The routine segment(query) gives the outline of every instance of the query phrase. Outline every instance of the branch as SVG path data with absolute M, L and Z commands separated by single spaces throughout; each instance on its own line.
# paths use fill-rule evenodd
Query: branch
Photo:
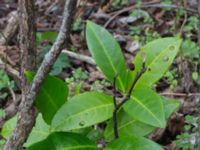
M 29 70 L 33 71 L 35 69 L 36 65 L 36 58 L 37 52 L 35 43 L 36 39 L 36 25 L 35 20 L 34 5 L 34 1 L 32 0 L 20 0 L 18 1 L 19 9 L 18 7 L 19 13 L 19 30 L 20 28 L 19 34 L 21 60 L 20 77 L 21 84 L 20 84 L 22 92 L 22 98 L 21 103 L 25 103 L 27 99 L 26 96 L 28 93 L 30 87 L 26 80 L 24 73 L 25 70 Z M 30 132 L 35 122 L 35 119 L 34 119 L 37 115 L 37 110 L 33 107 L 26 112 L 26 114 L 19 114 L 19 118 L 18 119 L 16 128 L 11 137 L 7 140 L 5 145 L 3 149 L 6 150 L 21 150 L 23 146 L 23 144 Z
M 196 15 L 197 11 L 197 10 L 185 7 L 176 5 L 161 4 L 151 4 L 147 5 L 142 5 L 141 8 L 163 8 L 176 9 L 183 10 L 193 13 L 195 13 Z
M 113 126 L 115 139 L 117 139 L 119 137 L 118 132 L 118 127 L 117 116 L 117 112 L 116 114 L 114 110 L 113 113 Z M 114 93 L 113 100 L 114 105 L 115 109 L 117 106 L 117 102 L 116 97 L 117 93 L 116 88 L 116 84 L 117 76 L 118 76 L 117 74 L 114 78 L 113 85 L 113 95 Z
M 167 92 L 163 92 L 165 93 L 160 93 L 160 95 L 165 96 L 171 96 L 184 97 L 189 97 L 196 96 L 200 96 L 200 93 L 175 93 Z
M 5 45 L 7 42 L 7 45 L 17 31 L 19 25 L 18 22 L 19 17 L 18 16 L 18 12 L 16 11 L 14 11 L 10 13 L 10 17 L 11 16 L 8 20 L 8 23 L 6 27 L 3 32 L 4 38 L 3 35 L 0 39 L 0 45 Z
M 65 49 L 61 51 L 66 54 L 70 57 L 75 59 L 80 60 L 92 65 L 96 65 L 95 61 L 90 57 L 85 55 L 75 53 L 71 51 L 69 51 Z
M 60 31 L 57 38 L 55 42 L 48 53 L 46 55 L 34 78 L 31 86 L 25 98 L 25 100 L 21 105 L 21 106 L 17 123 L 17 125 L 11 136 L 6 143 L 4 147 L 4 150 L 17 150 L 22 149 L 22 146 L 25 141 L 30 133 L 35 121 L 36 115 L 34 108 L 32 107 L 36 97 L 36 95 L 43 81 L 50 71 L 57 58 L 60 53 L 65 42 L 68 42 L 68 38 L 70 33 L 72 20 L 76 5 L 77 1 L 78 0 L 66 0 L 64 11 L 63 21 L 61 27 Z M 23 0 L 25 2 L 29 0 Z
M 26 105 L 24 105 L 23 110 L 23 111 L 27 111 L 32 105 L 34 101 L 39 88 L 41 86 L 42 82 L 48 74 L 50 72 L 51 68 L 55 62 L 57 58 L 61 52 L 62 51 L 62 47 L 66 41 L 68 41 L 70 33 L 73 16 L 77 1 L 78 0 L 67 0 L 65 6 L 64 11 L 64 15 L 62 24 L 57 38 L 55 42 L 48 53 L 46 54 L 44 59 L 35 76 L 33 80 L 33 81 L 29 94 L 27 98 L 28 98 Z
M 109 24 L 118 16 L 126 12 L 128 12 L 134 9 L 139 8 L 137 9 L 142 8 L 140 9 L 145 8 L 163 8 L 176 9 L 185 10 L 189 12 L 195 13 L 196 15 L 197 11 L 198 10 L 183 7 L 181 6 L 174 5 L 160 4 L 148 4 L 148 2 L 141 5 L 142 6 L 137 6 L 135 5 L 129 6 L 121 10 L 114 12 L 112 17 L 110 17 L 110 18 L 104 25 L 105 28 L 108 27 Z
M 198 27 L 199 27 L 198 30 L 198 45 L 200 49 L 200 0 L 198 0 L 198 20 L 199 18 Z
M 120 108 L 129 100 L 132 92 L 137 82 L 145 71 L 146 71 L 145 66 L 145 64 L 143 63 L 141 71 L 139 73 L 137 72 L 134 80 L 126 96 L 124 97 L 120 103 L 116 104 L 116 91 L 114 94 L 114 105 L 115 107 L 113 113 L 113 122 L 114 134 L 116 140 L 119 136 L 118 133 L 117 118 L 117 113 Z M 114 86 L 115 86 L 115 82 L 114 81 Z M 116 79 L 113 80 L 115 81 Z M 115 89 L 115 87 L 113 88 Z
M 9 75 L 17 82 L 17 85 L 19 85 L 20 79 L 19 72 L 11 67 L 9 64 L 5 64 L 0 58 L 0 69 L 1 69 L 5 70 L 8 74 Z

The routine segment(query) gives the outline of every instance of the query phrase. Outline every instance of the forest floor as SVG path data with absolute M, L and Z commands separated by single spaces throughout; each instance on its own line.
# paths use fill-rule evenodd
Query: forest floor
M 196 140 L 196 135 L 198 130 L 198 125 L 200 93 L 199 87 L 200 83 L 200 75 L 199 71 L 200 67 L 199 47 L 198 42 L 199 19 L 196 0 L 183 0 L 179 1 L 165 0 L 143 0 L 139 1 L 135 0 L 112 0 L 114 1 L 102 0 L 100 2 L 93 0 L 84 0 L 79 2 L 75 16 L 72 31 L 70 38 L 71 43 L 62 55 L 58 59 L 52 70 L 52 74 L 58 76 L 67 82 L 70 86 L 71 95 L 91 90 L 105 90 L 112 93 L 112 85 L 102 75 L 91 60 L 85 40 L 85 23 L 88 18 L 98 24 L 103 26 L 111 32 L 120 44 L 128 66 L 133 67 L 132 62 L 135 55 L 142 46 L 151 41 L 158 38 L 163 37 L 175 36 L 179 35 L 184 39 L 179 53 L 170 69 L 160 81 L 154 87 L 159 94 L 176 99 L 182 103 L 181 107 L 171 116 L 165 129 L 159 129 L 149 136 L 154 140 L 164 146 L 166 150 L 171 150 L 181 148 L 191 148 L 194 144 Z M 50 46 L 51 46 L 57 35 L 62 20 L 63 0 L 36 0 L 37 10 L 37 28 L 38 64 L 39 64 Z M 19 68 L 19 53 L 17 35 L 8 42 L 9 46 L 0 46 L 0 53 L 6 52 L 6 58 L 11 66 L 15 68 Z M 12 14 L 17 8 L 17 0 L 0 0 L 0 30 L 3 31 L 10 19 Z M 0 95 L 0 104 L 1 108 L 5 108 L 8 104 L 12 96 L 4 86 L 0 84 L 1 88 Z M 70 50 L 74 54 L 80 54 L 87 56 L 87 60 L 77 59 L 73 56 L 68 54 Z M 13 90 L 17 96 L 20 91 L 16 86 Z

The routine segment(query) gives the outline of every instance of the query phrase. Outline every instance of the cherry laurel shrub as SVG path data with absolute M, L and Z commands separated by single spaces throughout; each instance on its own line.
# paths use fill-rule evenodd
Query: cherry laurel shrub
M 24 147 L 29 150 L 42 150 L 49 149 L 54 150 L 69 149 L 94 150 L 101 146 L 101 149 L 110 150 L 162 150 L 163 148 L 158 144 L 146 138 L 147 136 L 158 128 L 165 128 L 167 120 L 170 116 L 179 106 L 179 102 L 175 100 L 160 96 L 152 89 L 153 85 L 162 77 L 172 63 L 179 50 L 181 43 L 181 39 L 174 37 L 163 38 L 153 41 L 142 47 L 133 60 L 134 70 L 130 70 L 126 67 L 126 63 L 119 45 L 113 37 L 107 30 L 92 22 L 87 21 L 86 30 L 86 37 L 88 48 L 98 67 L 108 80 L 113 83 L 116 91 L 121 93 L 125 98 L 119 98 L 115 95 L 110 95 L 105 92 L 90 91 L 79 94 L 72 97 L 68 97 L 68 87 L 64 82 L 57 78 L 52 76 L 48 76 L 43 83 L 39 91 L 35 104 L 40 113 L 37 118 L 36 123 Z M 16 116 L 5 124 L 2 130 L 2 135 L 5 139 L 9 136 L 16 123 Z M 106 124 L 106 127 L 100 127 L 101 134 L 100 138 L 95 138 L 89 134 L 99 129 L 97 125 L 101 123 Z M 32 81 L 34 74 L 26 71 L 27 78 Z M 116 118 L 114 118 L 114 110 L 116 110 Z M 121 99 L 125 101 L 121 104 Z

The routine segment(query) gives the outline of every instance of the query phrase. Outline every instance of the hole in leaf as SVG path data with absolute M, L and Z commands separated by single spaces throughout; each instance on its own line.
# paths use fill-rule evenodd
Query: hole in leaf
M 172 45 L 168 48 L 172 51 L 175 49 L 175 46 Z
M 128 66 L 131 71 L 135 70 L 135 66 L 132 62 L 131 64 L 128 64 Z
M 79 126 L 84 126 L 85 124 L 85 122 L 84 121 L 80 121 L 79 124 Z
M 166 55 L 163 59 L 164 63 L 165 62 L 169 61 L 169 57 L 167 56 Z
M 146 58 L 146 53 L 144 52 L 141 53 L 142 61 L 145 62 Z

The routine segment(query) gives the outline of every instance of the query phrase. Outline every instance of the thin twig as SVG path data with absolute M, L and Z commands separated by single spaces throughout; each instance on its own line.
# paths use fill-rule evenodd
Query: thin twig
M 24 111 L 25 111 L 31 107 L 34 101 L 39 88 L 41 86 L 42 82 L 48 74 L 50 72 L 51 68 L 62 50 L 62 47 L 66 41 L 68 41 L 71 28 L 71 24 L 73 19 L 73 16 L 77 0 L 67 0 L 65 6 L 64 12 L 64 16 L 60 31 L 57 38 L 50 51 L 46 54 L 44 59 L 35 76 L 33 80 L 33 81 L 28 98 L 26 106 L 23 107 Z
M 200 93 L 169 93 L 171 92 L 167 93 L 168 92 L 164 93 L 160 93 L 160 95 L 165 96 L 171 96 L 184 97 L 189 97 L 196 96 L 200 96 Z
M 0 59 L 0 69 L 4 69 L 8 74 L 9 75 L 17 82 L 20 82 L 20 79 L 19 72 L 11 67 L 9 64 L 6 64 L 2 62 L 1 61 Z M 20 84 L 17 85 L 20 87 Z
M 122 14 L 131 10 L 135 9 L 137 7 L 134 5 L 132 6 L 130 6 L 119 11 L 118 11 L 111 17 L 110 18 L 104 25 L 104 28 L 107 28 L 110 23 L 118 16 L 121 14 Z
M 14 77 L 13 78 L 16 82 L 19 88 L 20 86 L 21 88 L 20 80 L 21 82 L 21 78 L 19 77 L 19 73 L 18 71 L 14 69 L 8 64 L 6 63 L 8 62 L 12 65 L 14 65 L 14 62 L 8 57 L 7 56 L 8 48 L 8 39 L 6 38 L 9 38 L 5 36 L 3 32 L 0 32 L 0 33 L 2 36 L 1 40 L 5 41 L 1 43 L 0 41 L 0 43 L 4 45 L 5 45 L 6 48 L 6 52 L 2 52 L 4 51 L 1 52 L 0 50 L 0 69 L 6 70 L 4 71 L 7 72 L 10 76 Z
M 8 88 L 13 100 L 13 102 L 16 102 L 16 97 L 15 93 L 11 87 L 10 86 L 10 81 L 8 81 L 7 85 L 8 83 Z
M 127 94 L 123 100 L 122 98 L 122 101 L 117 105 L 117 109 L 119 109 L 125 102 L 126 104 L 126 101 L 130 99 L 131 94 L 137 82 L 145 71 L 146 71 L 144 63 L 143 62 L 143 66 L 140 72 L 138 74 L 137 72 L 134 80 Z
M 138 8 L 136 9 L 143 8 L 163 8 L 176 9 L 185 10 L 191 12 L 195 14 L 197 13 L 197 10 L 192 9 L 183 7 L 181 6 L 174 5 L 160 4 L 150 4 L 144 3 L 146 4 L 143 4 L 139 6 L 134 5 L 130 6 L 127 7 L 123 9 L 113 13 L 114 14 L 104 25 L 105 28 L 108 27 L 109 24 L 118 16 L 126 12 L 128 12 L 132 10 Z
M 200 0 L 198 0 L 198 21 L 199 19 L 198 24 L 198 45 L 200 49 Z
M 175 5 L 161 4 L 151 4 L 149 5 L 143 5 L 139 8 L 162 8 L 177 9 L 183 10 L 196 14 L 197 12 L 197 10 L 193 9 L 180 6 Z
M 8 21 L 8 23 L 6 27 L 3 31 L 2 33 L 4 34 L 4 37 L 1 37 L 0 40 L 0 45 L 5 45 L 6 43 L 8 44 L 9 42 L 15 34 L 17 30 L 19 25 L 18 22 L 19 17 L 18 16 L 18 12 L 16 11 L 14 11 L 10 13 L 10 17 L 11 16 Z
M 182 35 L 184 28 L 184 27 L 187 22 L 187 16 L 188 18 L 187 11 L 184 15 L 184 19 L 179 32 L 180 32 L 181 36 Z M 186 0 L 183 1 L 185 8 L 187 5 L 187 4 Z
M 117 112 L 116 114 L 114 110 L 113 113 L 113 127 L 115 139 L 117 139 L 119 137 L 118 132 L 118 127 L 117 116 Z M 118 75 L 115 75 L 113 83 L 113 101 L 115 109 L 117 107 L 116 94 L 117 96 L 116 86 L 116 82 Z
M 14 101 L 11 103 L 5 108 L 4 109 L 5 114 L 0 118 L 0 132 L 5 122 L 11 118 L 16 115 L 18 108 L 19 102 L 20 104 L 21 96 L 16 96 L 16 99 L 14 103 Z
M 129 100 L 135 86 L 137 82 L 145 71 L 146 71 L 145 66 L 145 65 L 143 62 L 142 69 L 141 68 L 140 72 L 137 72 L 134 80 L 127 94 L 122 100 L 121 102 L 116 105 L 115 106 L 113 113 L 113 117 L 114 133 L 115 139 L 117 139 L 119 137 L 117 123 L 117 113 L 118 111 L 122 106 L 123 105 Z
M 62 50 L 62 52 L 66 54 L 70 57 L 75 59 L 80 60 L 92 65 L 96 65 L 95 61 L 91 58 L 91 57 L 80 54 L 75 53 L 66 49 Z

